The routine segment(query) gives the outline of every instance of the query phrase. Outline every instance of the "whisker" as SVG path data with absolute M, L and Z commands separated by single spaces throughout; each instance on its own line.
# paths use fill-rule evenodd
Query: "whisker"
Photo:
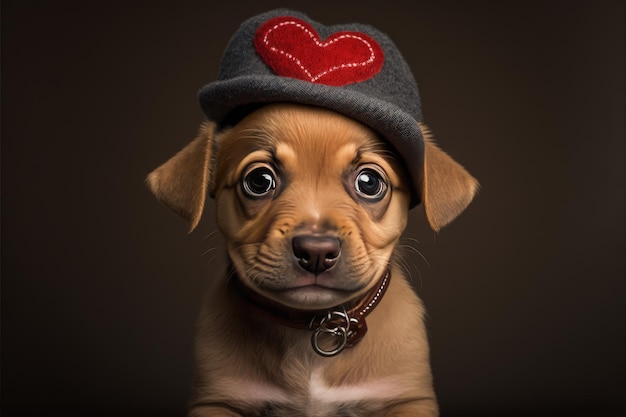
M 419 280 L 419 288 L 422 288 L 424 275 L 423 276 L 419 263 L 421 262 L 415 262 L 415 259 L 421 260 L 425 264 L 427 268 L 431 269 L 431 267 L 426 257 L 414 246 L 420 243 L 418 240 L 412 237 L 403 237 L 401 240 L 402 243 L 397 246 L 397 250 L 394 254 L 398 263 L 406 273 L 409 279 L 413 282 L 415 282 L 414 278 L 416 273 Z M 409 255 L 417 255 L 418 259 L 414 257 Z
M 209 239 L 212 239 L 216 237 L 219 237 L 220 235 L 218 230 L 214 230 L 205 236 L 202 240 L 202 242 L 204 242 Z
M 205 265 L 212 265 L 215 261 L 217 256 L 215 253 L 216 250 L 224 247 L 222 235 L 220 234 L 218 230 L 214 230 L 202 238 L 202 244 L 207 244 L 208 248 L 200 255 L 202 259 L 203 258 L 212 255 L 205 263 Z
M 217 247 L 211 247 L 201 254 L 201 257 L 203 257 L 209 254 L 217 249 Z

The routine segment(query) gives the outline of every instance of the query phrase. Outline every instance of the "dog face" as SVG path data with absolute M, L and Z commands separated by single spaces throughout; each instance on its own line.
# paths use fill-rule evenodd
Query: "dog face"
M 228 252 L 239 276 L 250 288 L 281 304 L 295 308 L 322 309 L 340 304 L 367 290 L 384 274 L 396 243 L 406 224 L 410 195 L 409 183 L 402 167 L 375 132 L 349 118 L 327 110 L 293 105 L 273 105 L 258 110 L 243 120 L 220 138 L 216 167 L 215 193 L 217 204 L 217 223 L 228 244 Z
M 310 309 L 322 309 L 339 304 L 361 292 L 366 292 L 383 273 L 389 262 L 395 245 L 406 224 L 412 186 L 399 160 L 376 133 L 356 121 L 329 110 L 293 104 L 271 104 L 254 111 L 233 127 L 216 132 L 214 124 L 205 124 L 197 138 L 180 152 L 149 175 L 147 181 L 154 194 L 171 209 L 190 221 L 192 231 L 199 222 L 208 189 L 217 201 L 217 223 L 227 242 L 229 255 L 239 276 L 251 289 L 286 306 Z M 428 221 L 436 231 L 459 215 L 473 198 L 478 186 L 476 180 L 451 158 L 434 145 L 427 128 L 422 125 L 425 147 L 423 184 L 418 185 Z

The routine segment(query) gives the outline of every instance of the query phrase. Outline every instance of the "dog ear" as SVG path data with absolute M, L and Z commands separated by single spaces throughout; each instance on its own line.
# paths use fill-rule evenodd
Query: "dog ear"
M 428 221 L 433 230 L 438 231 L 457 217 L 469 204 L 478 190 L 480 184 L 463 167 L 444 152 L 435 144 L 430 131 L 425 125 L 419 124 L 424 137 L 425 146 L 424 169 L 424 177 L 422 189 L 422 200 Z
M 201 126 L 198 136 L 184 148 L 169 160 L 149 174 L 146 181 L 153 194 L 164 204 L 179 215 L 190 222 L 189 232 L 193 231 L 198 224 L 202 214 L 209 184 L 209 175 L 213 138 L 215 131 L 215 123 L 205 123 Z

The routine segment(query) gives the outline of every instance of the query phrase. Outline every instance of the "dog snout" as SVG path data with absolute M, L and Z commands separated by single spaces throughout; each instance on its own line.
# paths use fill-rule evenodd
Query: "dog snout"
M 339 258 L 341 250 L 341 242 L 339 238 L 332 236 L 304 235 L 298 235 L 293 238 L 293 252 L 300 266 L 307 271 L 317 275 L 333 267 L 337 262 Z

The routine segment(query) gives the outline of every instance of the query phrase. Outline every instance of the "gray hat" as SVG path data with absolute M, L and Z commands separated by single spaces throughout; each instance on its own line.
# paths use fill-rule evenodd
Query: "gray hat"
M 360 24 L 325 26 L 298 12 L 285 9 L 278 9 L 254 17 L 244 22 L 231 39 L 223 55 L 217 80 L 203 87 L 198 94 L 201 106 L 209 119 L 223 126 L 235 122 L 239 114 L 266 103 L 289 102 L 318 106 L 338 112 L 369 126 L 388 141 L 403 160 L 413 182 L 412 207 L 419 204 L 423 173 L 423 138 L 418 123 L 422 121 L 417 85 L 408 65 L 389 37 L 371 26 Z

